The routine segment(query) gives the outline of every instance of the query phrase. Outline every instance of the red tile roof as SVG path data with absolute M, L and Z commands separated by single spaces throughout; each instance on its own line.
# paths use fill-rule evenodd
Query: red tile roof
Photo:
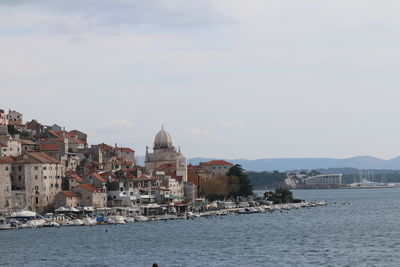
M 74 173 L 70 174 L 69 176 L 74 179 L 80 183 L 84 182 L 84 179 L 78 175 Z
M 37 145 L 37 143 L 31 140 L 21 140 L 21 144 L 24 145 Z
M 106 181 L 107 183 L 107 180 L 99 174 L 97 173 L 92 173 L 91 176 L 92 176 L 101 182 L 105 183 Z
M 63 134 L 62 132 L 51 130 L 47 130 L 47 132 L 56 137 L 61 138 L 62 138 Z
M 233 165 L 233 164 L 223 160 L 211 160 L 213 161 L 204 162 L 200 163 L 200 165 L 207 166 L 222 165 Z
M 127 148 L 116 148 L 116 149 L 121 151 L 125 153 L 134 152 L 135 152 L 135 151 L 131 149 L 126 147 Z
M 88 191 L 92 192 L 96 192 L 98 191 L 93 185 L 89 184 L 82 184 L 78 186 Z
M 47 151 L 56 151 L 60 150 L 60 148 L 59 144 L 45 143 L 46 144 L 41 144 L 40 146 L 40 150 Z
M 86 142 L 80 139 L 76 139 L 75 141 L 80 144 L 86 144 Z
M 77 197 L 79 196 L 75 193 L 71 191 L 61 191 L 62 194 L 66 197 Z
M 114 148 L 113 147 L 108 145 L 104 143 L 98 145 L 101 149 L 106 150 L 113 150 Z
M 128 179 L 131 178 L 136 178 L 136 176 L 129 172 L 123 177 Z
M 41 152 L 30 152 L 26 154 L 28 154 L 33 157 L 35 158 L 43 163 L 47 163 L 60 164 L 60 162 L 56 160 L 56 159 L 50 156 L 45 153 Z
M 13 163 L 14 159 L 12 157 L 8 156 L 3 156 L 5 157 L 0 157 L 0 164 L 9 164 Z

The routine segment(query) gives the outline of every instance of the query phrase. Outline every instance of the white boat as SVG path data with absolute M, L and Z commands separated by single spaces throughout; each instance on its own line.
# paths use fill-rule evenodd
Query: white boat
M 135 221 L 138 222 L 147 222 L 148 220 L 148 218 L 144 216 L 138 215 L 136 216 L 134 216 Z
M 79 219 L 75 219 L 71 220 L 67 220 L 63 222 L 65 223 L 62 225 L 69 226 L 83 226 L 84 224 L 83 220 Z
M 126 217 L 125 219 L 126 223 L 131 223 L 135 222 L 135 219 L 132 217 Z
M 60 224 L 54 221 L 46 221 L 43 225 L 43 227 L 60 227 Z
M 247 214 L 247 212 L 245 208 L 241 208 L 243 209 L 238 210 L 237 213 L 240 214 Z
M 30 211 L 21 211 L 17 212 L 13 212 L 11 215 L 11 217 L 15 218 L 16 217 L 21 217 L 19 218 L 25 217 L 23 218 L 30 217 L 36 217 L 36 212 Z
M 97 224 L 97 223 L 96 219 L 88 217 L 87 217 L 83 219 L 83 224 L 86 226 L 92 226 Z
M 29 220 L 25 223 L 21 225 L 20 224 L 20 228 L 30 228 L 34 229 L 38 228 L 43 227 L 46 222 L 45 220 L 39 219 L 32 219 L 34 220 Z
M 125 224 L 126 222 L 123 216 L 117 215 L 111 215 L 113 216 L 108 216 L 106 220 L 107 223 L 114 224 Z
M 5 218 L 0 218 L 0 230 L 6 230 L 11 229 L 11 224 L 6 221 Z

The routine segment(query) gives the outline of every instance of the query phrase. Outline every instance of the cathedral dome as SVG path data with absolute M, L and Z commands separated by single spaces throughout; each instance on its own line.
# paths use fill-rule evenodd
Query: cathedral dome
M 154 148 L 172 148 L 172 140 L 170 134 L 166 131 L 162 128 L 157 134 L 154 141 Z

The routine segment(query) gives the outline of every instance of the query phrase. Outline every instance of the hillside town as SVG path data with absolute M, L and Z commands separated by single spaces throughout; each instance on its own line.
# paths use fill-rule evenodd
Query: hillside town
M 52 212 L 60 208 L 99 209 L 109 207 L 118 207 L 137 208 L 143 214 L 156 214 L 162 211 L 181 212 L 187 208 L 188 203 L 194 204 L 204 202 L 204 198 L 199 197 L 202 184 L 218 176 L 225 175 L 234 164 L 221 160 L 215 160 L 189 166 L 183 153 L 173 145 L 171 135 L 162 127 L 155 137 L 152 151 L 146 146 L 144 166 L 138 166 L 134 149 L 105 143 L 89 145 L 87 134 L 77 129 L 68 130 L 56 124 L 45 125 L 34 119 L 25 123 L 23 113 L 10 109 L 7 114 L 4 110 L 0 110 L 0 210 L 11 212 L 25 210 L 39 212 Z

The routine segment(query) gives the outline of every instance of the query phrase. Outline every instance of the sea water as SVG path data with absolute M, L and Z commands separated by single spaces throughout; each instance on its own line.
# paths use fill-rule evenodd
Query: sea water
M 294 191 L 294 197 L 309 200 L 328 200 L 328 206 L 262 214 L 238 215 L 190 220 L 161 221 L 134 223 L 123 225 L 109 225 L 89 227 L 69 227 L 0 231 L 0 266 L 151 266 L 154 262 L 161 266 L 354 266 L 400 266 L 400 189 L 389 189 L 300 190 Z

